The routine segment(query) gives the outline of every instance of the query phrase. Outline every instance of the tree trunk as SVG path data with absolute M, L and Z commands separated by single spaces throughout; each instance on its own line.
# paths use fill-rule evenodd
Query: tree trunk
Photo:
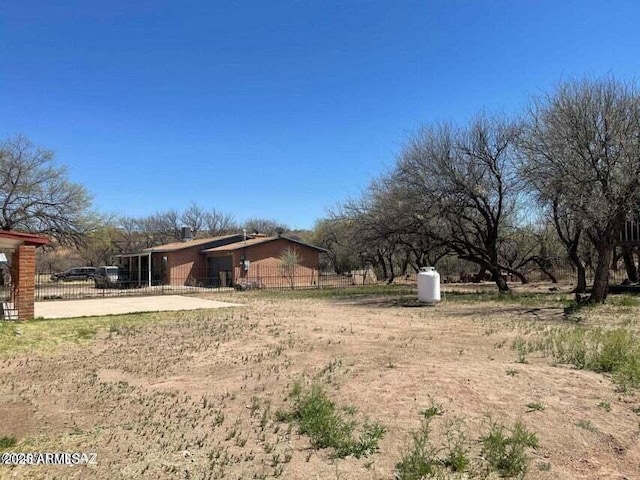
M 557 284 L 558 282 L 557 278 L 548 270 L 542 267 L 541 268 L 542 273 L 546 275 L 553 284 Z
M 412 252 L 415 258 L 415 266 L 416 272 L 419 272 L 421 267 L 426 266 L 424 263 L 424 255 L 417 252 L 419 251 L 415 250 L 415 248 Z
M 381 267 L 383 275 L 383 279 L 386 280 L 388 279 L 388 274 L 386 266 L 386 264 L 382 255 L 379 255 L 379 264 Z
M 604 246 L 601 246 L 597 249 L 598 253 L 598 257 L 595 271 L 593 289 L 590 297 L 589 298 L 589 303 L 604 303 L 608 294 L 609 280 L 609 270 L 613 254 L 613 247 L 608 245 Z
M 388 257 L 389 265 L 389 270 L 390 274 L 389 278 L 387 282 L 389 284 L 393 283 L 393 282 L 395 278 L 395 270 L 394 268 L 392 256 L 391 255 Z
M 473 278 L 473 283 L 480 283 L 483 279 L 485 275 L 487 269 L 486 268 L 482 266 L 477 273 Z
M 407 253 L 404 258 L 403 261 L 401 268 L 401 275 L 405 277 L 408 275 L 407 272 L 410 262 L 410 255 L 411 254 Z
M 623 247 L 622 254 L 624 262 L 628 280 L 633 283 L 638 283 L 638 271 L 634 261 L 633 254 L 632 250 L 628 247 Z
M 577 285 L 575 289 L 574 288 L 574 293 L 586 293 L 586 272 L 585 267 L 582 262 L 576 250 L 572 249 L 568 252 L 571 263 L 576 267 L 577 273 Z
M 509 274 L 510 273 L 514 275 L 520 280 L 521 284 L 528 284 L 529 282 L 527 278 L 521 273 L 516 270 L 509 270 Z
M 550 270 L 545 267 L 545 263 L 546 262 L 537 260 L 535 262 L 538 266 L 543 274 L 545 274 L 550 280 L 553 284 L 557 284 L 558 282 L 557 278 L 549 271 Z
M 586 270 L 582 263 L 583 262 L 578 262 L 577 269 L 577 283 L 576 287 L 574 291 L 576 293 L 586 293 Z
M 502 275 L 500 269 L 491 266 L 488 270 L 489 270 L 492 276 L 492 277 L 496 284 L 500 293 L 506 293 L 510 291 L 506 281 Z

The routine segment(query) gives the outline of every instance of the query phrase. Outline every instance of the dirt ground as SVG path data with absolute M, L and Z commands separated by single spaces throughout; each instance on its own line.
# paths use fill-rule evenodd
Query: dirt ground
M 538 352 L 527 354 L 526 363 L 519 363 L 513 340 L 567 322 L 558 303 L 542 301 L 538 307 L 519 303 L 446 300 L 433 308 L 388 297 L 312 299 L 230 294 L 216 299 L 246 303 L 247 307 L 227 310 L 156 314 L 151 321 L 116 328 L 108 320 L 92 339 L 49 352 L 32 354 L 14 353 L 0 356 L 0 436 L 16 436 L 18 444 L 9 451 L 97 452 L 97 466 L 0 466 L 0 478 L 186 478 L 389 479 L 420 420 L 420 410 L 437 401 L 445 413 L 433 421 L 433 442 L 442 445 L 446 422 L 459 420 L 468 438 L 471 457 L 479 455 L 478 439 L 492 419 L 511 426 L 519 418 L 529 430 L 537 433 L 540 447 L 529 452 L 529 479 L 640 479 L 640 416 L 633 411 L 640 405 L 636 392 L 623 392 L 605 375 L 556 364 Z M 291 409 L 288 395 L 295 380 L 321 382 L 337 405 L 350 406 L 356 420 L 379 421 L 387 430 L 377 453 L 365 458 L 332 459 L 330 450 L 311 450 L 308 438 L 298 433 L 294 425 L 275 421 L 275 411 Z M 619 321 L 635 323 L 640 307 L 615 310 Z M 607 321 L 606 311 L 585 321 Z M 543 411 L 528 407 L 531 403 L 544 405 Z

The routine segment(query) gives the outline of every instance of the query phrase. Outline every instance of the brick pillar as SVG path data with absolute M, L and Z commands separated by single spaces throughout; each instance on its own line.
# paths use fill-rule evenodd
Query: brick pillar
M 34 246 L 27 246 L 23 245 L 18 247 L 14 252 L 12 258 L 12 296 L 13 302 L 18 311 L 18 319 L 23 320 L 32 319 L 34 315 L 35 281 L 35 266 L 36 258 Z

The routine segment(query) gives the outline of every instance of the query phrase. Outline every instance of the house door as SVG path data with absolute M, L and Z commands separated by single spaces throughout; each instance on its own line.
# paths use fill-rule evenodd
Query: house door
M 216 288 L 223 287 L 228 287 L 233 285 L 232 260 L 232 256 L 228 256 L 224 257 L 208 257 L 209 269 L 209 274 L 212 286 Z

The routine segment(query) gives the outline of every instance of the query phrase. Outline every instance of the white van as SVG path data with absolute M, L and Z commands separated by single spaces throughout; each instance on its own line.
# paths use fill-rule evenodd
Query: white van
M 102 266 L 97 269 L 94 275 L 95 288 L 117 288 L 120 286 L 119 277 L 119 268 L 116 266 Z

